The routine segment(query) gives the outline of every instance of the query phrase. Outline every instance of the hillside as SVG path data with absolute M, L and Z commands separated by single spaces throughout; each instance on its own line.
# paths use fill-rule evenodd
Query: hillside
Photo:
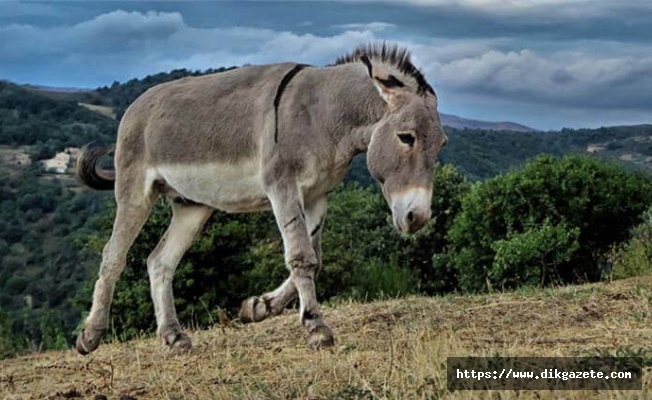
M 0 398 L 41 399 L 92 398 L 155 399 L 250 399 L 273 398 L 337 399 L 417 398 L 484 399 L 538 399 L 545 398 L 584 399 L 647 399 L 652 386 L 651 370 L 652 356 L 648 344 L 652 338 L 651 315 L 652 275 L 620 281 L 544 290 L 523 290 L 519 292 L 479 296 L 415 297 L 364 304 L 344 302 L 325 308 L 325 315 L 336 330 L 338 341 L 335 348 L 316 352 L 306 349 L 305 339 L 294 312 L 257 324 L 243 326 L 234 321 L 209 330 L 193 332 L 195 346 L 189 355 L 173 356 L 153 337 L 125 343 L 106 344 L 90 356 L 83 357 L 70 350 L 0 361 Z M 645 366 L 643 391 L 569 391 L 563 392 L 529 391 L 477 392 L 469 391 L 447 392 L 446 387 L 445 364 L 447 356 L 643 356 Z
M 476 129 L 483 130 L 502 131 L 525 132 L 536 132 L 536 129 L 517 123 L 505 121 L 501 122 L 493 122 L 470 119 L 448 114 L 441 113 L 440 116 L 442 125 L 457 129 Z
M 652 125 L 642 125 L 606 127 L 595 129 L 563 129 L 558 132 L 526 132 L 498 131 L 475 129 L 447 129 L 449 142 L 440 155 L 441 162 L 454 165 L 470 179 L 485 179 L 521 165 L 528 159 L 543 153 L 558 156 L 569 154 L 588 154 L 628 166 L 652 172 Z

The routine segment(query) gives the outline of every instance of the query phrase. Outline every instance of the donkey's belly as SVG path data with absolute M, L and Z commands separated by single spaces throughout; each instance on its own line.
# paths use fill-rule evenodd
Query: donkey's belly
M 270 209 L 270 204 L 263 189 L 258 162 L 248 161 L 235 164 L 228 164 L 216 163 L 192 165 L 171 165 L 159 166 L 155 168 L 157 175 L 164 180 L 167 185 L 186 199 L 228 212 L 243 212 L 265 210 Z

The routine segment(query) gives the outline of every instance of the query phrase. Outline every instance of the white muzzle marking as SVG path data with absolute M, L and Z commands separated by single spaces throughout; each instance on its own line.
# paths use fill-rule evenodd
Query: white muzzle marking
M 390 194 L 394 226 L 403 233 L 413 233 L 419 230 L 427 222 L 431 215 L 432 189 L 420 187 L 411 187 L 402 192 Z

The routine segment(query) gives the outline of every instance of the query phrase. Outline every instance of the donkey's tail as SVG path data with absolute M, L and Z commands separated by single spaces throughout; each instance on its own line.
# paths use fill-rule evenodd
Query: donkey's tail
M 115 145 L 100 147 L 90 143 L 82 149 L 77 159 L 76 166 L 76 173 L 77 177 L 82 183 L 91 188 L 97 190 L 113 190 L 115 185 L 115 172 L 107 170 L 97 170 L 97 164 L 98 160 L 115 149 Z

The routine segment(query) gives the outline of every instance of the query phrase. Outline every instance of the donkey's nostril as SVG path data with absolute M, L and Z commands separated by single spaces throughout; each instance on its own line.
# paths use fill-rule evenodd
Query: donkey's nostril
M 408 222 L 408 223 L 412 223 L 414 220 L 414 214 L 411 210 L 410 213 L 409 211 L 406 217 Z

